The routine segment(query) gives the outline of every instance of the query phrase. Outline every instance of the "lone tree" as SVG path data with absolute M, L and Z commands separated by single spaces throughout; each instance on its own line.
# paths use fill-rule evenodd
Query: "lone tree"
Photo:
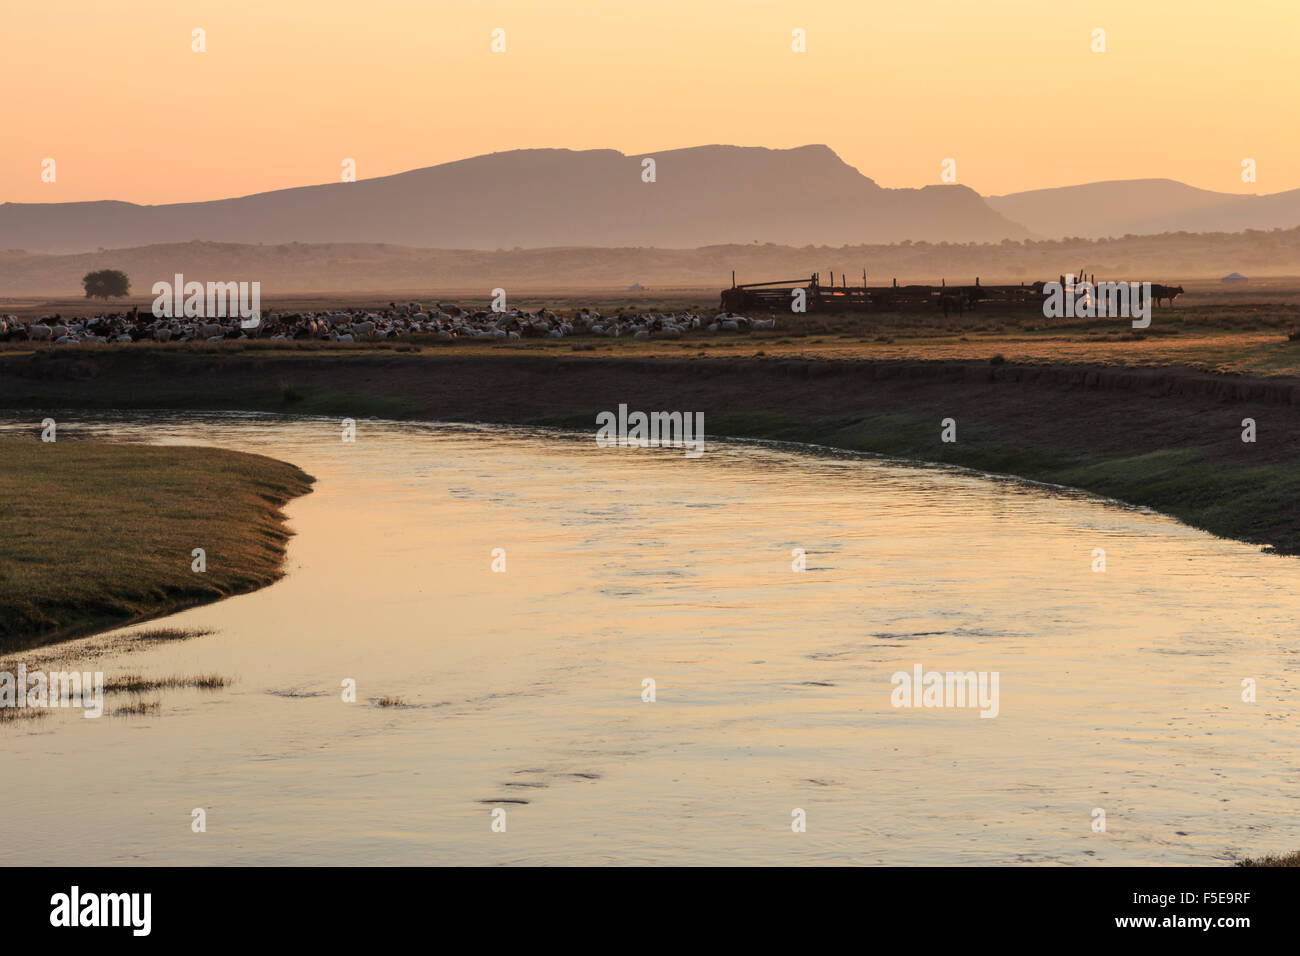
M 130 281 L 128 276 L 120 270 L 101 270 L 88 273 L 83 277 L 83 286 L 85 290 L 85 298 L 100 297 L 106 300 L 110 297 L 120 297 L 128 295 L 130 291 Z

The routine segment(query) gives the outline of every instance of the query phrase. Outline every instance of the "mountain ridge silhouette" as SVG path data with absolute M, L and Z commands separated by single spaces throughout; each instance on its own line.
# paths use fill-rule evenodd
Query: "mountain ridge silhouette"
M 307 185 L 206 202 L 142 205 L 113 200 L 69 203 L 0 205 L 0 248 L 62 253 L 194 240 L 251 243 L 379 242 L 437 248 L 496 249 L 561 246 L 631 246 L 686 247 L 753 241 L 797 245 L 903 241 L 984 241 L 1028 237 L 1028 231 L 989 208 L 974 190 L 958 184 L 887 190 L 848 164 L 824 144 L 787 149 L 710 145 L 643 154 L 625 154 L 615 150 L 526 149 L 497 152 L 356 182 Z M 642 181 L 642 159 L 655 159 L 655 182 Z

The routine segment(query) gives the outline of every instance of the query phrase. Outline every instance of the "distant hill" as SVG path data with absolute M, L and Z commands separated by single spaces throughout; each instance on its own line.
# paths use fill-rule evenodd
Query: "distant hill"
M 1300 189 L 1267 195 L 1237 195 L 1200 189 L 1168 179 L 1143 179 L 1102 182 L 987 197 L 987 204 L 1002 215 L 1025 226 L 1035 235 L 1050 238 L 1074 237 L 1099 238 L 1179 232 L 1236 232 L 1248 229 L 1269 230 L 1276 228 L 1289 229 L 1300 225 Z
M 642 182 L 642 158 L 608 150 L 529 149 L 497 153 L 368 180 L 294 188 L 217 201 L 150 206 L 115 201 L 0 205 L 0 247 L 38 252 L 73 252 L 195 240 L 247 243 L 388 243 L 426 247 L 488 250 L 564 246 L 695 247 L 719 243 L 773 242 L 794 245 L 930 240 L 975 241 L 1025 237 L 1026 230 L 991 210 L 973 190 L 955 184 L 916 189 L 885 189 L 842 161 L 828 146 L 815 145 L 782 150 L 716 145 L 655 152 L 656 182 Z

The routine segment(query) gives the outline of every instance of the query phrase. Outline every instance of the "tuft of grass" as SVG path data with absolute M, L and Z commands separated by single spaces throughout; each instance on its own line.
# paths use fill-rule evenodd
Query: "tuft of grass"
M 135 641 L 151 643 L 186 640 L 206 636 L 215 633 L 212 629 L 184 628 L 156 628 L 138 632 L 130 636 Z
M 114 710 L 112 716 L 133 716 L 153 714 L 160 712 L 161 701 L 157 700 L 149 701 L 135 700 Z
M 1255 858 L 1250 858 L 1237 861 L 1236 866 L 1241 867 L 1300 867 L 1300 850 L 1289 854 L 1281 855 L 1271 855 Z
M 147 678 L 140 675 L 126 675 L 107 680 L 104 686 L 105 693 L 131 693 L 136 694 L 164 689 L 193 688 L 212 690 L 223 688 L 233 683 L 233 679 L 215 674 L 189 676 L 176 675 L 160 678 Z
M 24 719 L 45 717 L 48 712 L 47 708 L 41 707 L 26 707 L 20 708 L 7 706 L 0 708 L 0 722 L 10 721 L 14 722 Z
M 384 696 L 376 700 L 376 705 L 380 707 L 395 707 L 404 706 L 405 702 L 403 698 L 394 696 Z
M 234 682 L 231 678 L 227 678 L 220 675 L 201 675 L 196 677 L 188 678 L 187 683 L 183 686 L 187 686 L 210 690 L 224 688 Z

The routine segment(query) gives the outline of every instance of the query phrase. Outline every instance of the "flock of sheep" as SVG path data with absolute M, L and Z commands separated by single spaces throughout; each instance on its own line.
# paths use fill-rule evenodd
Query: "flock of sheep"
M 690 331 L 737 332 L 775 328 L 775 317 L 759 320 L 723 312 L 710 319 L 691 312 L 621 314 L 607 317 L 586 308 L 564 318 L 549 310 L 469 311 L 448 303 L 426 310 L 420 303 L 414 302 L 375 311 L 358 309 L 315 312 L 267 313 L 253 328 L 245 328 L 239 317 L 215 320 L 187 318 L 159 318 L 136 310 L 66 321 L 57 316 L 24 322 L 12 315 L 0 316 L 0 341 L 29 341 L 62 344 L 217 341 L 232 339 L 366 341 L 421 335 L 440 340 L 464 339 L 517 340 L 523 338 L 563 338 L 577 335 L 675 339 Z

